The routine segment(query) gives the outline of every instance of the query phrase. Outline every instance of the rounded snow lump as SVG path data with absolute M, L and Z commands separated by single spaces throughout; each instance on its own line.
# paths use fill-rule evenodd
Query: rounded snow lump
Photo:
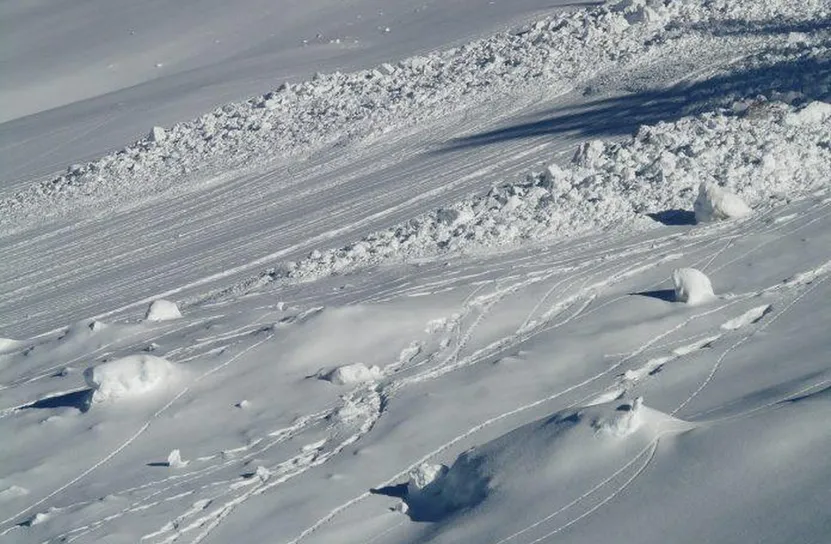
M 743 217 L 752 213 L 751 208 L 739 197 L 713 183 L 704 182 L 699 185 L 699 192 L 694 204 L 695 219 L 699 223 L 723 220 Z
M 673 271 L 672 277 L 675 291 L 675 301 L 682 302 L 693 305 L 707 301 L 715 296 L 713 290 L 710 280 L 705 274 L 698 270 L 693 268 L 681 268 Z
M 145 316 L 145 321 L 158 322 L 181 318 L 182 316 L 176 304 L 170 301 L 160 299 L 152 302 L 149 306 Z
M 382 376 L 382 370 L 377 366 L 368 367 L 362 363 L 355 363 L 336 368 L 322 377 L 326 380 L 338 385 L 345 385 L 354 384 L 377 380 Z
M 150 392 L 169 382 L 176 375 L 176 367 L 168 361 L 162 358 L 147 354 L 140 354 L 126 357 L 85 369 L 84 376 L 87 383 L 94 391 L 92 398 L 93 402 L 99 402 L 137 396 Z

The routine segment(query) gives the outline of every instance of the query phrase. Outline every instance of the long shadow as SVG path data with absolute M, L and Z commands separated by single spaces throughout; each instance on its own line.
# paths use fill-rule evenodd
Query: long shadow
M 817 57 L 803 50 L 800 57 L 773 62 L 765 60 L 768 54 L 782 58 L 782 50 L 771 49 L 756 56 L 752 67 L 718 74 L 702 81 L 684 82 L 668 88 L 650 90 L 628 95 L 596 100 L 574 106 L 555 108 L 543 114 L 543 119 L 513 125 L 449 141 L 439 152 L 447 152 L 546 135 L 573 134 L 586 138 L 611 137 L 634 133 L 641 125 L 652 125 L 661 121 L 672 122 L 684 116 L 730 106 L 738 100 L 776 93 L 801 93 L 801 100 L 831 100 L 831 57 Z M 770 25 L 759 28 L 753 27 L 752 31 L 772 33 L 791 32 L 804 26 Z M 723 28 L 723 32 L 742 32 L 738 24 L 735 29 Z M 816 25 L 824 29 L 829 26 L 828 20 Z
M 648 213 L 647 216 L 656 221 L 667 226 L 677 226 L 694 225 L 696 224 L 695 213 L 689 210 L 673 209 L 652 213 Z
M 26 409 L 39 409 L 74 408 L 83 413 L 89 410 L 92 398 L 93 389 L 85 389 L 60 395 L 48 397 L 37 401 L 24 407 Z
M 658 290 L 638 292 L 630 293 L 630 295 L 635 296 L 642 296 L 662 300 L 668 302 L 676 302 L 675 291 L 672 289 L 664 289 L 662 290 Z

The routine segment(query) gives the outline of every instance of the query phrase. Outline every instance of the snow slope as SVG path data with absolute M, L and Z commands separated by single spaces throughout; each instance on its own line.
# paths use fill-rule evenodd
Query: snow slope
M 0 505 L 0 541 L 16 542 L 536 543 L 541 542 L 824 542 L 831 529 L 826 504 L 831 503 L 828 336 L 831 259 L 831 93 L 828 2 L 626 0 L 540 16 L 522 26 L 450 49 L 425 53 L 424 25 L 396 42 L 374 68 L 349 69 L 372 54 L 329 60 L 342 72 L 318 75 L 174 124 L 148 122 L 147 137 L 113 153 L 111 143 L 76 147 L 67 173 L 43 179 L 52 159 L 25 151 L 25 177 L 10 173 L 0 201 L 0 437 Z M 751 214 L 697 224 L 694 204 L 702 182 L 725 188 L 749 205 Z M 502 5 L 494 16 L 470 0 L 429 9 L 460 10 L 471 33 L 527 17 L 532 4 Z M 687 305 L 676 294 L 675 270 L 705 273 L 713 293 Z M 322 4 L 319 10 L 293 3 L 289 9 L 321 24 L 341 25 L 342 3 Z M 200 25 L 220 13 L 206 8 L 182 36 L 182 68 L 205 60 L 204 50 L 186 58 Z M 267 18 L 222 22 L 251 30 L 237 45 L 255 49 Z M 83 20 L 85 7 L 60 6 L 33 21 Z M 135 72 L 145 105 L 157 100 L 150 69 Z M 160 103 L 199 105 L 196 79 L 184 78 L 182 97 Z M 244 55 L 217 61 L 217 71 L 249 68 Z M 95 93 L 134 83 L 114 80 L 78 93 Z M 15 121 L 58 127 L 47 116 L 23 116 Z M 75 103 L 61 110 L 80 124 Z M 174 13 L 163 3 L 147 17 Z M 15 79 L 29 84 L 19 58 Z M 13 3 L 3 6 L 22 17 L 29 12 Z

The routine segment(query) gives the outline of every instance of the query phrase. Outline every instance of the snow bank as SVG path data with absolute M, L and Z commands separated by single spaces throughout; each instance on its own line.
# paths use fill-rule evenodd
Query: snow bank
M 356 363 L 341 366 L 322 376 L 322 378 L 337 385 L 348 385 L 361 383 L 380 379 L 383 374 L 381 370 L 378 366 L 367 366 L 363 363 Z
M 768 24 L 770 20 L 806 21 L 812 23 L 822 15 L 822 6 L 812 2 L 773 2 L 761 9 L 757 3 L 703 0 L 664 2 L 625 0 L 591 8 L 560 13 L 536 21 L 515 32 L 497 34 L 447 51 L 433 53 L 352 73 L 319 74 L 309 81 L 282 85 L 274 90 L 242 102 L 227 104 L 194 120 L 165 128 L 155 126 L 145 138 L 90 163 L 71 165 L 64 174 L 0 201 L 0 226 L 12 229 L 87 205 L 101 206 L 135 202 L 138 197 L 156 195 L 161 191 L 219 172 L 259 165 L 278 158 L 305 152 L 330 144 L 375 135 L 438 117 L 495 96 L 507 96 L 536 89 L 570 89 L 607 66 L 642 57 L 655 47 L 685 37 L 684 27 L 733 22 Z
M 156 322 L 166 321 L 181 318 L 182 316 L 176 304 L 169 301 L 160 299 L 152 302 L 148 308 L 145 317 L 145 321 Z
M 681 268 L 673 271 L 672 278 L 674 286 L 675 296 L 676 301 L 694 305 L 700 304 L 709 300 L 714 297 L 713 289 L 710 280 L 705 274 L 698 270 L 693 268 Z
M 740 218 L 751 214 L 752 210 L 741 198 L 713 183 L 703 182 L 699 187 L 698 195 L 694 203 L 694 212 L 697 223 L 701 223 Z
M 92 402 L 116 401 L 122 398 L 140 396 L 162 387 L 176 377 L 177 369 L 173 364 L 164 359 L 151 355 L 142 354 L 129 356 L 86 369 L 84 375 L 86 382 L 94 390 Z
M 831 186 L 831 124 L 812 114 L 806 117 L 816 122 L 796 126 L 786 120 L 816 106 L 798 107 L 770 101 L 763 116 L 725 112 L 712 112 L 641 128 L 630 140 L 622 142 L 590 141 L 578 147 L 570 164 L 550 166 L 546 171 L 528 175 L 524 181 L 506 184 L 370 235 L 356 243 L 337 249 L 312 252 L 308 258 L 273 268 L 239 286 L 242 291 L 279 279 L 308 280 L 386 261 L 432 256 L 455 251 L 470 251 L 528 241 L 570 236 L 598 229 L 653 228 L 660 225 L 647 217 L 647 213 L 690 208 L 696 189 L 704 188 L 708 217 L 737 216 L 750 211 L 744 201 L 760 206 L 784 198 L 792 199 Z

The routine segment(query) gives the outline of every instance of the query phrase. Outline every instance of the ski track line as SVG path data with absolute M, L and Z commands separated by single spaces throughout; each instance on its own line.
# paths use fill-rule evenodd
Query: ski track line
M 185 387 L 163 406 L 158 410 L 131 436 L 115 449 L 77 476 L 36 502 L 17 513 L 0 522 L 0 525 L 4 525 L 25 514 L 76 483 L 113 458 L 140 437 L 150 426 L 153 420 L 157 419 L 177 401 L 191 390 L 192 386 L 197 384 L 205 378 L 226 367 L 250 351 L 260 346 L 273 337 L 275 333 L 270 333 L 267 337 L 246 348 L 226 361 L 205 372 L 193 380 L 192 384 Z M 17 526 L 14 525 L 0 533 L 0 537 Z
M 725 359 L 733 351 L 752 338 L 753 335 L 746 335 L 726 349 L 716 361 L 706 378 L 692 394 L 669 414 L 673 416 L 694 400 L 712 380 Z M 797 296 L 791 301 L 779 312 L 756 330 L 756 333 L 764 331 L 786 313 L 803 298 L 812 292 L 828 279 L 828 275 L 815 282 L 807 289 Z
M 695 314 L 685 319 L 680 323 L 657 335 L 607 369 L 546 397 L 518 407 L 488 419 L 473 427 L 425 455 L 392 477 L 373 487 L 380 488 L 391 485 L 411 470 L 479 431 L 501 420 L 536 407 L 555 399 L 596 381 L 612 372 L 647 349 L 652 345 L 696 320 L 718 312 L 739 302 L 742 299 L 735 299 L 717 307 Z M 338 506 L 294 538 L 285 542 L 288 544 L 296 544 L 301 541 L 342 512 L 359 502 L 369 497 L 371 493 L 367 491 Z
M 627 488 L 645 471 L 656 455 L 660 437 L 655 439 L 648 457 L 645 461 L 632 476 L 628 479 L 616 490 L 596 505 L 576 518 L 540 537 L 525 544 L 537 544 L 561 532 L 591 515 L 613 499 Z

